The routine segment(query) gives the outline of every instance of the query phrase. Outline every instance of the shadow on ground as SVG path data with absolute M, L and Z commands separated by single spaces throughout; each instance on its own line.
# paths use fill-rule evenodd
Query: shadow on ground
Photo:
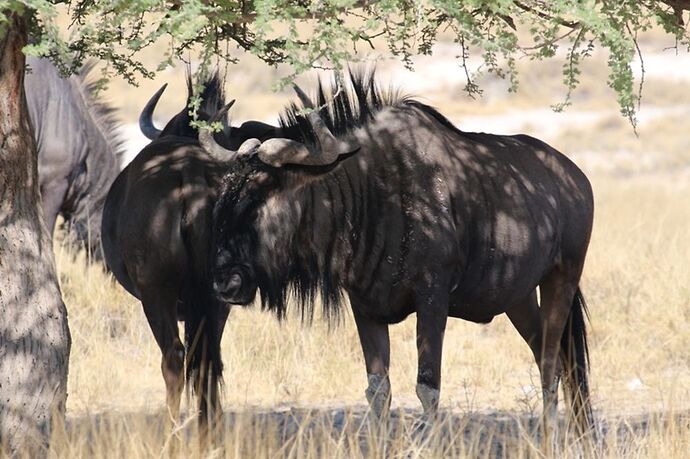
M 425 450 L 432 455 L 483 457 L 538 456 L 540 441 L 537 415 L 508 412 L 474 413 L 443 412 L 434 423 L 425 423 L 418 410 L 406 409 L 393 410 L 387 423 L 383 424 L 372 421 L 364 407 L 351 407 L 327 409 L 286 408 L 269 410 L 250 409 L 239 411 L 226 411 L 223 416 L 223 427 L 219 437 L 223 456 L 322 457 L 348 456 L 385 457 L 416 455 Z M 72 443 L 79 442 L 81 451 L 108 452 L 117 455 L 133 455 L 131 444 L 146 444 L 135 455 L 157 455 L 167 449 L 173 439 L 166 427 L 167 417 L 164 411 L 153 413 L 133 413 L 111 412 L 87 416 L 69 418 L 66 427 L 66 451 L 73 451 Z M 685 433 L 690 432 L 690 410 L 673 413 L 655 413 L 633 416 L 609 417 L 597 416 L 599 447 L 617 456 L 635 455 L 635 449 L 645 437 L 672 429 Z M 176 440 L 188 446 L 194 443 L 196 419 L 189 417 L 176 430 Z M 560 431 L 565 434 L 566 421 L 562 417 Z M 573 445 L 572 437 L 560 444 Z M 228 455 L 228 449 L 236 453 Z

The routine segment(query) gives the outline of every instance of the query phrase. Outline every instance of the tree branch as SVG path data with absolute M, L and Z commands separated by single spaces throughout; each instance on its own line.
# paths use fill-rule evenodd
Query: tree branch
M 573 28 L 563 34 L 545 42 L 541 43 L 531 46 L 520 47 L 520 49 L 528 54 L 527 51 L 538 50 L 546 46 L 550 46 L 566 38 L 576 32 L 580 28 Z
M 672 9 L 676 17 L 678 26 L 683 27 L 685 24 L 683 18 L 683 11 L 690 11 L 690 0 L 661 0 L 662 3 L 669 5 Z
M 527 12 L 534 14 L 539 17 L 547 20 L 554 21 L 560 25 L 566 27 L 572 28 L 576 28 L 580 26 L 580 21 L 568 21 L 561 18 L 555 17 L 541 11 L 535 9 L 517 0 L 515 0 L 513 3 L 519 8 Z
M 256 12 L 252 11 L 247 12 L 243 12 L 236 15 L 236 17 L 229 22 L 236 25 L 247 24 L 254 22 L 258 16 Z M 364 8 L 376 2 L 368 0 L 362 0 L 356 2 L 348 8 L 343 7 L 338 9 L 338 13 L 346 12 L 350 9 Z M 318 20 L 332 17 L 332 13 L 320 12 L 309 13 L 303 17 L 298 19 L 313 20 Z M 181 0 L 175 0 L 175 4 L 181 4 Z M 206 4 L 210 3 L 209 1 L 205 1 Z

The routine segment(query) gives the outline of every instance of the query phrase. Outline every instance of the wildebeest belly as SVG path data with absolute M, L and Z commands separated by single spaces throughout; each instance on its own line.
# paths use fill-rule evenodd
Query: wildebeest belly
M 411 314 L 415 312 L 415 298 L 413 290 L 403 285 L 398 285 L 395 289 L 386 288 L 383 286 L 366 291 L 355 288 L 346 288 L 352 307 L 357 307 L 359 312 L 366 317 L 380 323 L 393 324 L 401 322 Z
M 552 269 L 554 262 L 550 257 L 538 256 L 515 259 L 508 258 L 495 260 L 479 269 L 466 272 L 461 281 L 452 289 L 450 297 L 449 316 L 455 317 L 479 323 L 488 323 L 497 315 L 503 313 L 526 298 L 538 285 L 546 274 Z
M 497 312 L 497 308 L 488 307 L 485 305 L 473 305 L 458 303 L 452 303 L 449 308 L 448 316 L 465 320 L 477 323 L 485 324 L 491 322 L 495 316 L 503 312 Z
M 456 292 L 452 293 L 450 302 L 448 316 L 465 320 L 477 323 L 490 323 L 494 317 L 503 313 L 516 303 L 512 300 L 503 302 L 490 298 L 473 298 L 469 299 L 465 296 Z

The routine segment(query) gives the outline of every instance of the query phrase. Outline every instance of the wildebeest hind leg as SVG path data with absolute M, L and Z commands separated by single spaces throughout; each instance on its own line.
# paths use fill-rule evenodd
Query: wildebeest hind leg
M 541 367 L 542 390 L 544 409 L 543 417 L 544 431 L 543 444 L 548 453 L 556 443 L 557 421 L 558 389 L 563 367 L 560 357 L 562 336 L 569 316 L 579 277 L 579 270 L 575 276 L 571 270 L 564 267 L 557 267 L 547 275 L 540 285 L 541 297 L 541 309 L 543 336 Z
M 535 289 L 527 298 L 505 312 L 509 319 L 521 336 L 529 346 L 534 356 L 536 363 L 541 373 L 542 337 L 543 337 L 540 310 Z
M 166 386 L 166 401 L 172 423 L 178 423 L 179 417 L 181 396 L 184 385 L 184 360 L 185 352 L 184 347 L 180 339 L 177 324 L 177 310 L 176 299 L 174 295 L 160 295 L 160 292 L 174 292 L 175 289 L 160 289 L 159 294 L 149 295 L 142 291 L 142 303 L 146 317 L 162 354 L 161 370 Z
M 357 301 L 351 300 L 354 315 L 366 365 L 368 386 L 365 392 L 372 413 L 380 420 L 386 418 L 390 407 L 391 397 L 391 389 L 389 377 L 390 349 L 389 332 L 388 325 L 379 323 L 365 317 L 360 313 Z

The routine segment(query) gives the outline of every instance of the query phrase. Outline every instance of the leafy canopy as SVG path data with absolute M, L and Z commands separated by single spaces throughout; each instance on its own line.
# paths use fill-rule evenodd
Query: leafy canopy
M 408 66 L 412 66 L 412 55 L 430 53 L 439 33 L 451 33 L 458 46 L 459 71 L 464 71 L 467 78 L 466 91 L 472 95 L 481 92 L 466 64 L 470 54 L 481 54 L 483 70 L 509 80 L 511 92 L 518 88 L 516 58 L 552 59 L 559 48 L 566 49 L 563 71 L 566 96 L 558 110 L 568 105 L 571 91 L 577 87 L 580 65 L 598 45 L 608 51 L 609 85 L 616 92 L 621 113 L 635 123 L 635 110 L 640 94 L 635 87 L 631 66 L 635 53 L 639 53 L 636 38 L 639 32 L 658 26 L 675 37 L 677 46 L 690 47 L 690 35 L 685 28 L 684 11 L 690 9 L 690 0 L 642 1 L 614 0 L 501 0 L 479 1 L 436 0 L 426 1 L 400 0 L 364 1 L 342 0 L 172 0 L 0 0 L 0 35 L 7 24 L 7 12 L 12 11 L 28 12 L 33 18 L 33 44 L 28 47 L 27 53 L 51 57 L 67 71 L 76 69 L 87 57 L 96 57 L 108 63 L 108 73 L 120 75 L 132 83 L 191 55 L 200 60 L 202 71 L 217 61 L 235 62 L 236 48 L 252 53 L 270 65 L 288 64 L 294 76 L 312 68 L 338 68 L 361 57 L 362 48 L 383 44 Z M 143 63 L 139 52 L 162 39 L 167 45 L 167 50 L 155 63 Z M 66 30 L 59 30 L 57 19 L 60 11 L 69 15 L 70 23 Z

